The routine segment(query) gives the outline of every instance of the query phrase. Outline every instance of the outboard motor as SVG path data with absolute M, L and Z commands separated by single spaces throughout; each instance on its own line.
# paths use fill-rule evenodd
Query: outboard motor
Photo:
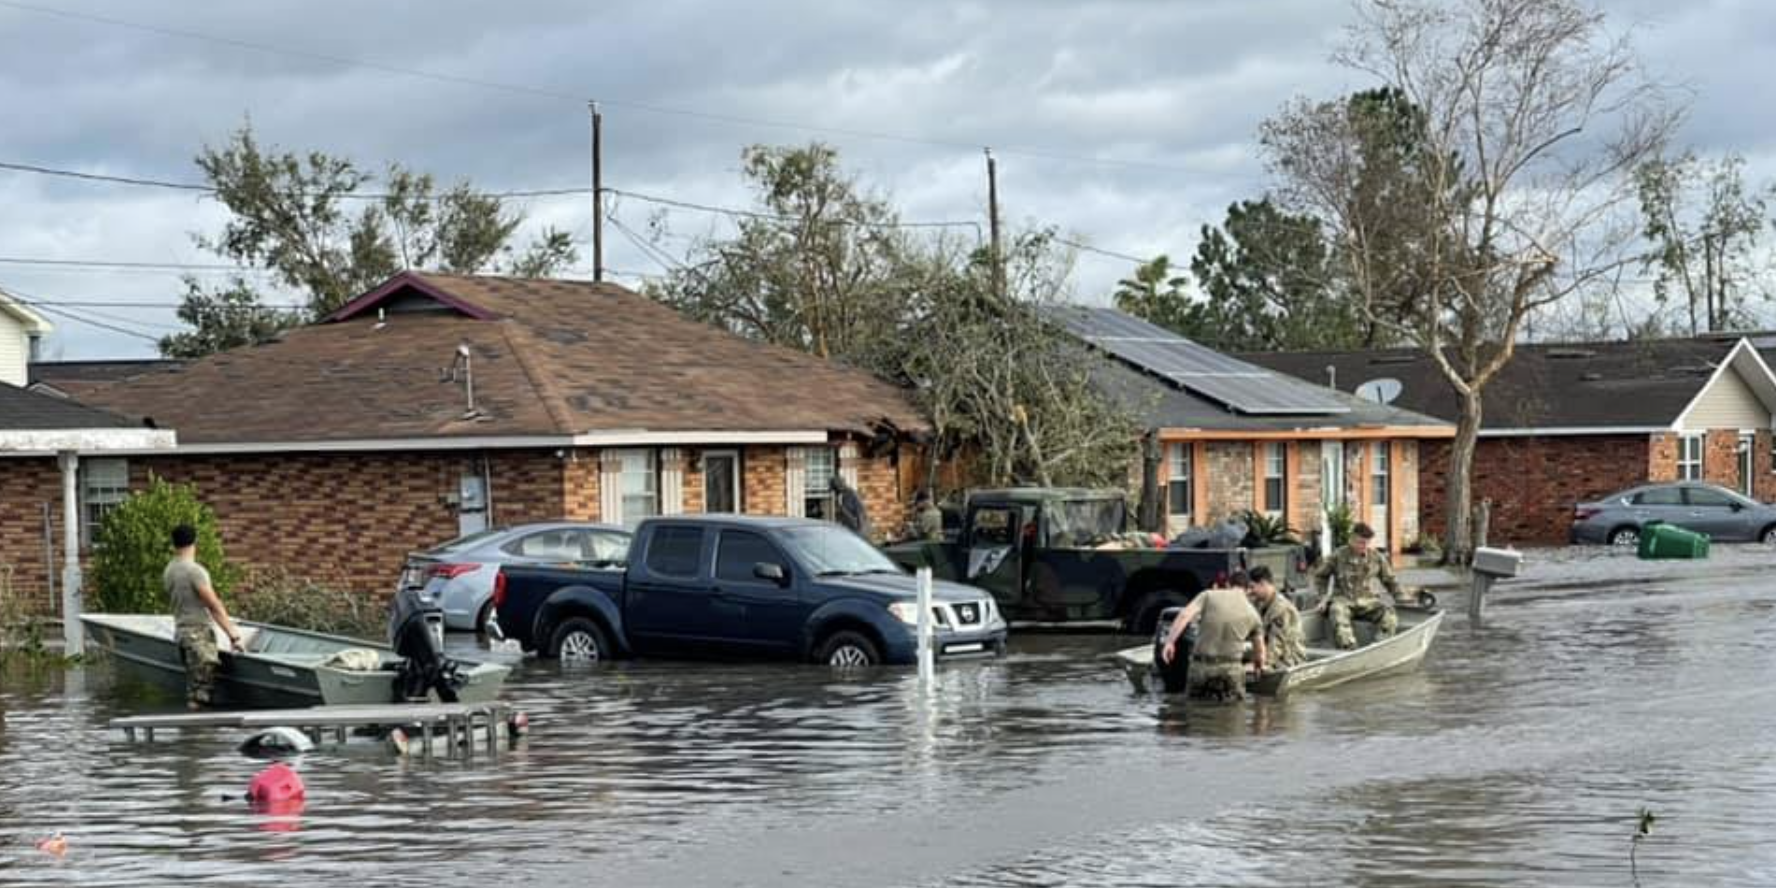
M 444 655 L 443 647 L 444 619 L 442 608 L 424 588 L 410 587 L 399 591 L 392 602 L 389 629 L 390 644 L 402 659 L 396 680 L 398 695 L 405 699 L 425 698 L 429 692 L 435 692 L 441 702 L 458 702 L 457 690 L 465 683 L 457 663 Z
M 1190 658 L 1198 633 L 1198 625 L 1194 622 L 1188 626 L 1178 639 L 1172 662 L 1168 665 L 1163 658 L 1163 649 L 1172 624 L 1183 607 L 1173 607 L 1163 610 L 1156 624 L 1153 645 L 1153 669 L 1166 693 L 1180 693 L 1185 691 Z

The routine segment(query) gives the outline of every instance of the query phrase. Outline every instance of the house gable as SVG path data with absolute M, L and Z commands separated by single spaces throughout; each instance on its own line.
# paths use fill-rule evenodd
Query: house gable
M 1759 430 L 1772 428 L 1772 418 L 1776 413 L 1776 377 L 1749 341 L 1742 339 L 1719 365 L 1709 380 L 1671 424 L 1674 431 L 1694 432 L 1717 429 Z

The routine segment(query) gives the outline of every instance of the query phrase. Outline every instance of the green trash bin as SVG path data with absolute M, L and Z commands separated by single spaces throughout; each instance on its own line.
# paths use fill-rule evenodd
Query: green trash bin
M 1688 559 L 1704 559 L 1708 557 L 1710 541 L 1707 535 L 1673 525 L 1663 523 L 1647 525 L 1641 530 L 1637 554 L 1639 558 L 1649 560 Z

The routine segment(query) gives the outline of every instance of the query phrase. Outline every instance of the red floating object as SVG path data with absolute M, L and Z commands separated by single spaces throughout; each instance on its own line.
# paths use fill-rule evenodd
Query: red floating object
M 254 777 L 250 783 L 247 792 L 248 801 L 257 805 L 280 804 L 305 798 L 305 787 L 299 775 L 287 765 L 281 762 L 272 764 Z

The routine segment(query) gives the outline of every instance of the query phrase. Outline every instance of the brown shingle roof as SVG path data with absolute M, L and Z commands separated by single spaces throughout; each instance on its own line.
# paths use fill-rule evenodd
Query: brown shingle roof
M 556 436 L 605 432 L 744 432 L 916 430 L 926 426 L 900 389 L 867 374 L 788 349 L 756 343 L 696 321 L 617 285 L 584 282 L 405 273 L 325 322 L 290 331 L 281 341 L 223 353 L 178 368 L 136 377 L 88 394 L 83 400 L 177 429 L 183 444 L 329 441 L 419 437 Z M 466 418 L 463 385 L 440 381 L 461 343 L 471 348 L 477 418 Z

